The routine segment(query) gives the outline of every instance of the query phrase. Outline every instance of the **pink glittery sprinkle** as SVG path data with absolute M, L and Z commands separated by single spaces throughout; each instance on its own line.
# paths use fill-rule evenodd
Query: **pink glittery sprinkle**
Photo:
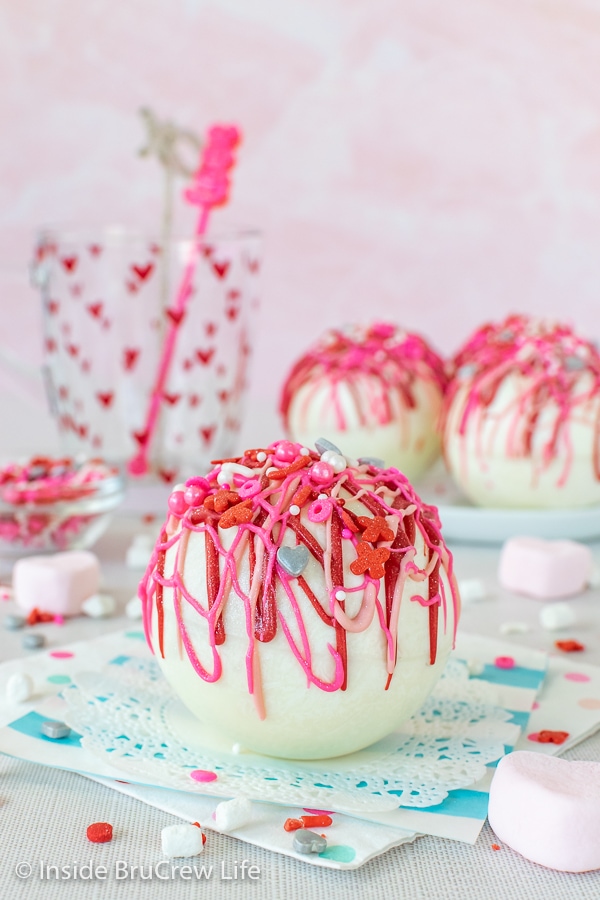
M 74 653 L 67 651 L 51 651 L 49 655 L 54 658 L 59 659 L 66 659 L 74 657 Z
M 349 529 L 345 528 L 342 531 L 342 537 L 347 540 L 352 538 L 352 533 Z
M 498 668 L 507 670 L 515 667 L 515 661 L 513 657 L 509 656 L 498 656 L 495 660 L 495 666 Z

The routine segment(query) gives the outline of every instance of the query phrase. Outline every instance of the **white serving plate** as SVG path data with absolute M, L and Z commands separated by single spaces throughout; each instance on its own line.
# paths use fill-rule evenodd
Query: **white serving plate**
M 533 536 L 548 539 L 567 539 L 585 541 L 600 539 L 600 506 L 575 509 L 542 510 L 486 508 L 473 506 L 460 492 L 442 465 L 438 463 L 417 485 L 417 491 L 424 501 L 437 506 L 445 540 L 481 544 L 499 544 L 511 537 L 519 535 Z

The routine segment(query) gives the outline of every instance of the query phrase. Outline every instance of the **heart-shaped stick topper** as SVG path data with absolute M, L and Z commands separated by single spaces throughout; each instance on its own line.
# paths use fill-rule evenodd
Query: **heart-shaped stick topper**
M 209 215 L 212 208 L 227 202 L 229 187 L 229 170 L 234 164 L 233 152 L 241 137 L 239 130 L 234 126 L 215 125 L 209 129 L 198 170 L 195 175 L 192 187 L 184 191 L 184 198 L 190 203 L 200 207 L 192 250 L 181 281 L 173 307 L 167 310 L 170 324 L 165 340 L 143 429 L 140 433 L 146 436 L 137 453 L 128 463 L 128 472 L 136 476 L 147 474 L 148 469 L 148 451 L 155 429 L 179 329 L 182 323 L 187 303 L 192 292 L 192 283 L 200 250 L 199 239 L 206 231 Z

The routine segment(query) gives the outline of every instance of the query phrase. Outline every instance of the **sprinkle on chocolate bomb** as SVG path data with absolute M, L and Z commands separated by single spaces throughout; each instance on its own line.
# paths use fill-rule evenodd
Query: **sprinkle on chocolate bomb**
M 388 692 L 401 656 L 422 655 L 422 667 L 434 667 L 441 646 L 441 668 L 453 642 L 459 607 L 451 556 L 443 541 L 436 509 L 421 502 L 406 478 L 397 470 L 349 460 L 327 442 L 319 442 L 321 454 L 284 439 L 264 449 L 247 450 L 242 457 L 215 461 L 211 472 L 175 488 L 169 499 L 170 512 L 140 588 L 147 640 L 161 662 L 171 651 L 165 651 L 165 617 L 176 628 L 180 659 L 187 659 L 203 683 L 214 684 L 227 675 L 228 616 L 244 628 L 243 655 L 233 668 L 244 667 L 246 686 L 261 720 L 270 712 L 269 699 L 261 681 L 261 661 L 272 641 L 305 678 L 305 686 L 330 694 L 358 688 L 362 677 L 349 650 L 368 631 L 378 650 L 371 669 L 377 665 L 379 691 Z M 420 620 L 417 650 L 414 633 L 407 637 L 406 648 L 402 647 L 401 607 L 407 606 L 402 616 Z M 188 560 L 193 545 L 195 563 Z

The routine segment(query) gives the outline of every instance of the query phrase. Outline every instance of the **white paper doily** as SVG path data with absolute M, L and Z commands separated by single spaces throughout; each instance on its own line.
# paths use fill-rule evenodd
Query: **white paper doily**
M 470 679 L 465 663 L 452 659 L 432 696 L 402 730 L 360 752 L 330 760 L 299 762 L 223 751 L 203 742 L 200 724 L 173 695 L 154 660 L 130 658 L 121 665 L 109 667 L 104 673 L 80 673 L 64 694 L 68 708 L 67 723 L 82 735 L 82 748 L 122 770 L 133 781 L 220 797 L 244 794 L 253 799 L 287 805 L 322 808 L 355 814 L 383 811 L 402 807 L 423 808 L 439 805 L 453 789 L 469 787 L 483 777 L 486 765 L 499 759 L 516 740 L 520 729 L 509 721 L 512 715 L 499 705 L 496 687 L 482 680 Z M 209 783 L 194 782 L 191 773 L 198 770 L 216 775 Z

